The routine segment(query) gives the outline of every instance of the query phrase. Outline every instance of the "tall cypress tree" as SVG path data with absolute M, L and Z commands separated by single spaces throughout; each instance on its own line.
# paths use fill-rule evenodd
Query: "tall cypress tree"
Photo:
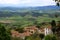
M 52 20 L 51 24 L 52 28 L 51 27 L 53 34 L 55 34 L 56 28 L 56 24 L 55 20 Z

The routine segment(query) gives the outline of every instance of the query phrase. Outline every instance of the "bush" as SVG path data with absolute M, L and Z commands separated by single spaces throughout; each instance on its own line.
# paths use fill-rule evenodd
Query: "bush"
M 51 40 L 51 36 L 50 35 L 46 35 L 48 36 L 45 36 L 45 40 Z
M 45 35 L 45 40 L 57 40 L 56 36 L 54 35 L 50 36 L 52 35 L 47 35 L 46 37 Z
M 52 40 L 57 40 L 56 36 L 54 34 L 52 37 Z
M 43 39 L 45 35 L 44 34 L 40 34 L 39 36 L 41 39 L 42 40 Z

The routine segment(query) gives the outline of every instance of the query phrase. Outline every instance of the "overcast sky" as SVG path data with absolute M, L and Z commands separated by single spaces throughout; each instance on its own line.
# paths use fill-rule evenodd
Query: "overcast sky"
M 0 7 L 1 5 L 8 6 L 46 6 L 51 5 L 55 5 L 55 2 L 52 0 L 0 0 Z

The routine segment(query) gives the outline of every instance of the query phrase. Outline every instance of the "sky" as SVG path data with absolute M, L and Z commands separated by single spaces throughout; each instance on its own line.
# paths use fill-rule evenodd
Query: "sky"
M 0 6 L 44 6 L 55 5 L 55 2 L 52 0 L 0 0 Z

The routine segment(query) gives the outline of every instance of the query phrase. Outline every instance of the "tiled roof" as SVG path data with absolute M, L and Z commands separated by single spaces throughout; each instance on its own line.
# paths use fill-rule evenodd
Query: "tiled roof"
M 39 29 L 35 26 L 30 26 L 32 27 L 26 27 L 24 28 L 25 32 L 21 33 L 17 32 L 19 31 L 11 30 L 12 37 L 21 37 L 30 36 L 31 34 L 31 32 L 29 32 L 30 30 L 37 31 L 35 30 L 40 30 L 40 31 L 44 33 L 45 29 L 44 31 L 45 28 L 41 28 Z M 50 27 L 46 27 L 49 29 L 51 29 L 51 26 L 48 26 Z
M 24 37 L 22 36 L 26 37 L 24 36 L 30 36 L 30 33 L 28 32 L 20 33 L 17 31 L 11 30 L 12 37 Z

